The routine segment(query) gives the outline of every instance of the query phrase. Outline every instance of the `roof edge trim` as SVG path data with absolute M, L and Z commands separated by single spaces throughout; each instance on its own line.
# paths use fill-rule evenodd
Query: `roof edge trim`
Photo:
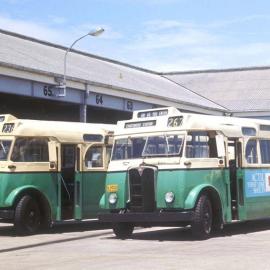
M 156 75 L 159 75 L 159 73 L 155 71 L 140 67 L 132 65 L 127 63 L 104 57 L 92 54 L 87 52 L 74 49 L 69 50 L 74 53 L 82 55 L 93 58 L 99 60 L 126 67 L 145 72 Z M 17 33 L 5 30 L 0 28 L 0 33 L 18 38 L 41 44 L 44 45 L 60 49 L 65 51 L 70 47 L 68 47 L 50 42 L 36 38 Z
M 270 69 L 270 66 L 253 66 L 249 67 L 243 67 L 233 68 L 215 69 L 198 70 L 182 71 L 163 72 L 159 72 L 158 74 L 162 76 L 173 75 L 197 74 L 204 73 L 213 73 L 232 72 L 246 71 L 257 70 L 266 70 Z

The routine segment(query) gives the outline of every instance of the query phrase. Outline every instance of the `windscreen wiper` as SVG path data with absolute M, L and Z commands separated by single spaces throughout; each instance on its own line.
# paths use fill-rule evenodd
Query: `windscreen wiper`
M 7 154 L 7 151 L 4 146 L 1 140 L 0 143 L 0 144 L 5 154 Z

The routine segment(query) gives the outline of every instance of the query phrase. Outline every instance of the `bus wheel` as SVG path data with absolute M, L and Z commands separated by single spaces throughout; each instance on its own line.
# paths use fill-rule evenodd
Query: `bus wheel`
M 134 225 L 129 223 L 114 223 L 112 227 L 113 229 L 113 231 L 117 238 L 125 240 L 123 239 L 125 239 L 129 238 L 132 234 L 134 229 Z
M 213 221 L 212 210 L 212 206 L 210 201 L 207 195 L 206 194 L 202 194 L 199 199 L 197 203 L 195 208 L 193 220 L 191 226 L 192 224 L 192 235 L 197 239 L 206 239 L 210 236 L 212 229 Z
M 14 223 L 16 233 L 20 235 L 28 235 L 36 233 L 40 228 L 41 224 L 41 216 L 39 207 L 35 199 L 28 195 L 24 195 L 20 200 L 17 205 L 15 210 Z

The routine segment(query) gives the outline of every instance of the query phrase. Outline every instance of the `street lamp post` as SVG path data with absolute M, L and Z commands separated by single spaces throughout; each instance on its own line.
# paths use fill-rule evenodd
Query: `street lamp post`
M 87 36 L 89 36 L 89 35 L 94 37 L 98 36 L 104 32 L 104 29 L 102 28 L 98 28 L 94 30 L 93 30 L 82 36 L 73 42 L 70 47 L 66 50 L 64 57 L 64 73 L 63 80 L 61 84 L 58 88 L 63 89 L 63 92 L 58 94 L 58 97 L 65 97 L 66 95 L 66 74 L 67 60 L 67 56 L 68 54 L 76 43 Z

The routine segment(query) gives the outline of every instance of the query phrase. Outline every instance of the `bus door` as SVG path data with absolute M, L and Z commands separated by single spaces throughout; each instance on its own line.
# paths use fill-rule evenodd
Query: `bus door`
M 83 156 L 82 157 L 83 149 L 84 149 L 82 144 L 78 144 L 76 148 L 76 158 L 75 177 L 75 186 L 74 205 L 74 215 L 75 219 L 79 220 L 82 219 L 82 210 L 83 206 L 82 201 L 83 179 L 83 168 L 82 164 Z
M 74 197 L 75 185 L 75 177 L 76 155 L 76 149 L 77 145 L 71 144 L 61 144 L 61 172 L 60 179 L 61 177 L 60 186 L 61 196 L 60 194 L 61 202 L 61 218 L 62 220 L 73 219 L 74 217 L 74 203 L 75 195 Z
M 242 153 L 242 144 L 239 140 L 238 138 L 229 138 L 228 141 L 229 174 L 230 180 L 230 188 L 231 204 L 231 208 L 232 220 L 237 220 L 241 219 L 241 208 L 243 205 L 243 180 L 241 176 Z
M 82 167 L 83 171 L 82 176 L 82 181 L 83 189 L 81 193 L 82 195 L 82 206 L 83 204 L 82 218 L 97 218 L 97 214 L 100 210 L 99 205 L 100 200 L 104 192 L 105 188 L 105 181 L 109 155 L 107 152 L 110 150 L 103 144 L 99 143 L 95 143 L 84 147 L 83 152 L 83 156 Z
M 243 159 L 243 165 L 242 178 L 243 180 L 242 187 L 244 191 L 243 202 L 243 214 L 245 214 L 244 219 L 252 219 L 269 217 L 270 213 L 270 171 L 269 167 L 270 161 L 270 140 L 266 138 L 261 138 L 247 137 L 244 139 L 245 143 L 245 149 Z

